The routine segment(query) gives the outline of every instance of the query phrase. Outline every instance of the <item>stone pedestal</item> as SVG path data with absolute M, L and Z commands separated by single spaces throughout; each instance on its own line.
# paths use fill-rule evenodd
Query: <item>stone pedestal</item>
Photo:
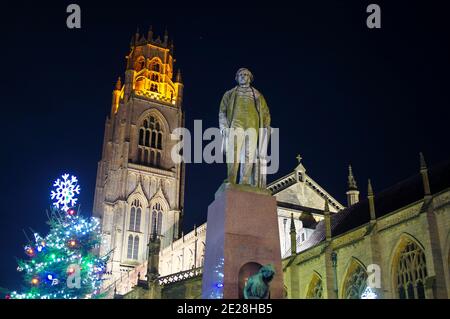
M 240 291 L 251 269 L 255 270 L 255 265 L 273 264 L 276 273 L 270 284 L 270 299 L 283 298 L 283 279 L 277 213 L 276 199 L 266 190 L 243 185 L 223 184 L 216 193 L 215 199 L 208 208 L 205 260 L 204 264 L 202 286 L 202 298 L 209 299 L 215 298 L 236 299 L 240 297 Z

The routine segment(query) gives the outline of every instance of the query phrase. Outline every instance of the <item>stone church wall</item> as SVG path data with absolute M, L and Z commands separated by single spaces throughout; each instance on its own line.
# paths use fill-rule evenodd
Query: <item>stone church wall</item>
M 449 293 L 450 235 L 450 189 L 434 195 L 433 202 L 434 212 L 438 227 L 439 243 L 432 240 L 429 223 L 423 200 L 417 202 L 377 219 L 378 234 L 376 239 L 369 224 L 364 225 L 339 236 L 332 238 L 330 245 L 337 254 L 337 276 L 338 298 L 344 298 L 344 288 L 347 276 L 351 275 L 349 269 L 354 261 L 366 268 L 371 264 L 379 264 L 381 272 L 381 282 L 380 297 L 388 299 L 399 297 L 395 287 L 397 260 L 402 244 L 410 239 L 423 249 L 425 255 L 428 280 L 425 284 L 425 292 L 426 298 L 435 298 L 446 294 L 448 299 Z M 327 287 L 326 272 L 326 247 L 329 243 L 323 242 L 294 256 L 283 259 L 285 285 L 288 292 L 288 298 L 307 298 L 308 289 L 315 275 L 322 279 L 323 299 L 327 297 L 334 287 Z M 444 265 L 444 278 L 440 277 L 435 262 Z M 433 260 L 433 252 L 440 251 L 442 256 L 442 260 Z M 379 250 L 373 249 L 373 242 L 378 239 Z M 327 283 L 333 283 L 330 279 Z M 447 286 L 446 291 L 442 291 Z M 441 282 L 445 281 L 446 285 Z

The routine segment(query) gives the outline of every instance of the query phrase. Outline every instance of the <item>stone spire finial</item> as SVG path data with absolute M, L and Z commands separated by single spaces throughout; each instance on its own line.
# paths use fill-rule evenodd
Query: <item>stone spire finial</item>
M 369 178 L 368 180 L 368 197 L 372 196 L 373 198 L 373 189 L 371 184 L 371 180 Z
M 355 190 L 359 189 L 357 187 L 356 181 L 353 174 L 351 165 L 349 165 L 348 180 L 348 189 L 351 190 Z
M 349 207 L 359 202 L 359 192 L 357 186 L 356 181 L 354 177 L 351 165 L 349 165 L 348 170 L 348 191 L 346 192 L 347 196 L 347 202 Z
M 293 213 L 291 213 L 291 219 L 290 228 L 290 232 L 295 232 L 296 230 L 294 220 Z
M 296 157 L 297 160 L 300 165 L 302 158 L 302 157 L 299 153 Z
M 424 193 L 425 197 L 427 197 L 431 195 L 430 183 L 429 182 L 428 169 L 425 161 L 424 156 L 422 152 L 419 153 L 420 157 L 420 172 L 422 176 L 422 180 L 424 189 Z
M 374 195 L 370 179 L 368 179 L 368 193 L 367 198 L 368 196 L 369 207 L 370 219 L 371 221 L 375 221 L 376 219 L 375 209 L 374 202 Z
M 326 198 L 325 201 L 325 205 L 324 210 L 325 214 L 329 214 L 330 213 L 329 204 L 328 200 Z
M 136 44 L 139 40 L 139 28 L 138 26 L 135 34 L 135 42 Z
M 121 90 L 122 85 L 121 82 L 121 77 L 119 76 L 115 86 L 115 90 Z
M 169 38 L 168 33 L 167 27 L 165 28 L 164 37 L 164 45 L 167 45 L 168 43 L 168 36 Z
M 325 236 L 327 241 L 331 240 L 332 235 L 331 234 L 331 219 L 329 207 L 328 199 L 325 199 L 324 217 L 325 217 Z
M 147 41 L 151 42 L 152 40 L 153 42 L 153 34 L 152 25 L 150 25 L 149 28 L 147 35 Z
M 178 70 L 176 78 L 176 81 L 175 82 L 179 83 L 183 83 L 182 80 L 181 72 L 179 68 Z
M 425 161 L 424 156 L 422 152 L 419 153 L 420 157 L 420 168 L 421 172 L 423 170 L 427 170 L 427 166 Z
M 296 255 L 297 251 L 297 240 L 295 224 L 294 220 L 293 213 L 291 213 L 290 227 L 290 231 L 291 249 L 291 256 L 292 256 Z

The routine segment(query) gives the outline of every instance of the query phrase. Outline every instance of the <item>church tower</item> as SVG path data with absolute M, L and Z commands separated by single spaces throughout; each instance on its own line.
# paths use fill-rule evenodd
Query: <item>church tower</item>
M 178 141 L 170 139 L 174 129 L 184 126 L 184 115 L 182 107 L 183 86 L 180 72 L 175 76 L 174 70 L 173 45 L 168 39 L 167 30 L 162 40 L 154 37 L 151 27 L 146 36 L 136 33 L 132 38 L 130 51 L 126 58 L 126 66 L 125 77 L 123 81 L 119 78 L 113 90 L 111 112 L 106 120 L 102 156 L 98 164 L 93 212 L 95 216 L 100 218 L 102 224 L 103 242 L 100 248 L 100 254 L 105 254 L 112 250 L 108 271 L 112 272 L 114 278 L 118 278 L 121 272 L 130 270 L 146 261 L 148 257 L 148 244 L 153 235 L 159 236 L 161 243 L 161 249 L 170 245 L 179 235 L 183 209 L 184 191 L 184 164 L 175 164 L 171 158 L 171 149 Z

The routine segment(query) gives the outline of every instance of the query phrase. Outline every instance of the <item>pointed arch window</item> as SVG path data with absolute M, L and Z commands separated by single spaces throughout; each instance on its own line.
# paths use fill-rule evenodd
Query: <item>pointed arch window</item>
M 134 238 L 133 254 L 133 258 L 131 259 L 138 260 L 139 246 L 139 237 L 136 235 Z
M 308 291 L 306 297 L 308 299 L 322 299 L 323 297 L 323 290 L 322 279 L 316 274 L 314 274 L 309 286 Z
M 128 260 L 133 258 L 133 242 L 134 240 L 132 235 L 130 234 L 128 237 L 127 255 Z
M 163 136 L 164 132 L 160 121 L 154 116 L 151 115 L 145 119 L 139 129 L 138 146 L 138 157 L 137 162 L 140 164 L 156 167 L 160 167 L 162 162 L 162 153 L 164 146 Z
M 139 200 L 135 199 L 132 203 L 130 210 L 129 229 L 131 231 L 139 232 L 140 230 L 141 219 L 142 211 L 142 206 Z
M 150 87 L 150 91 L 158 93 L 159 92 L 158 87 L 158 85 L 153 83 L 152 83 Z
M 367 273 L 365 269 L 362 265 L 355 261 L 353 261 L 349 269 L 344 283 L 343 296 L 346 299 L 360 299 L 365 290 L 367 286 Z
M 152 229 L 151 234 L 161 235 L 162 228 L 162 224 L 163 212 L 160 204 L 159 203 L 155 203 L 152 207 L 152 223 L 151 225 Z
M 160 64 L 157 62 L 155 62 L 152 67 L 152 70 L 156 72 L 160 72 Z
M 144 57 L 140 56 L 142 57 L 140 57 L 136 60 L 135 67 L 135 71 L 137 72 L 141 71 L 144 67 L 145 65 L 145 61 Z
M 397 292 L 400 299 L 425 299 L 425 281 L 428 275 L 427 271 L 425 255 L 424 251 L 420 248 L 418 244 L 411 240 L 409 240 L 400 250 L 397 260 L 396 270 L 395 274 L 396 278 L 395 279 Z
M 128 237 L 127 252 L 127 258 L 129 259 L 138 260 L 139 246 L 139 236 L 134 236 L 130 234 Z

